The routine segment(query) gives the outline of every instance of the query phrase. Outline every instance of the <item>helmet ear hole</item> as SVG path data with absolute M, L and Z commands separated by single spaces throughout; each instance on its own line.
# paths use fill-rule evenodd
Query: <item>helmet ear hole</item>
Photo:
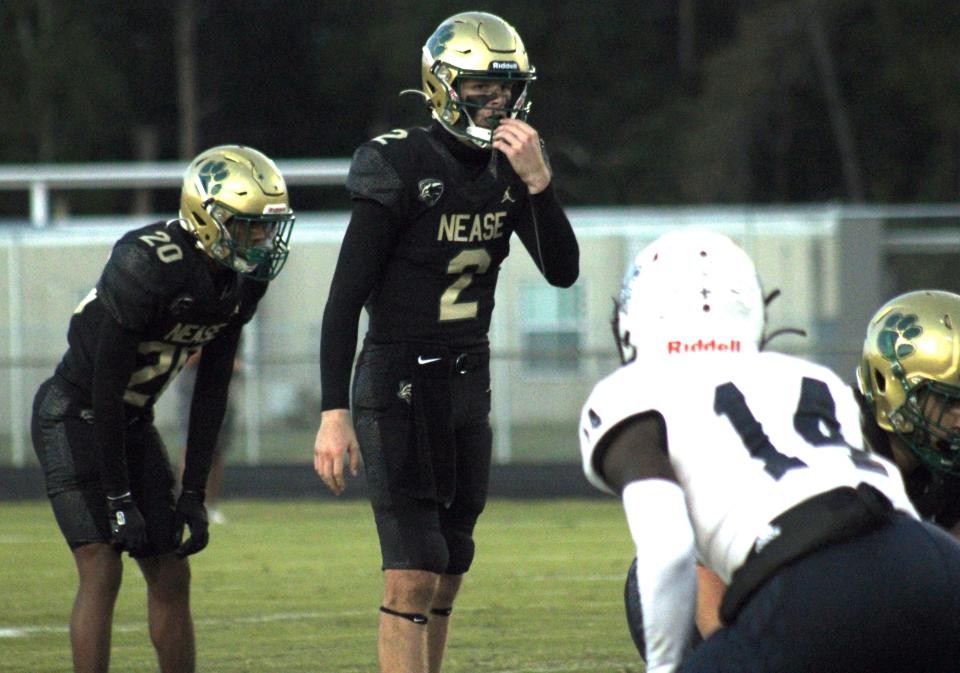
M 211 236 L 210 232 L 208 228 L 209 225 L 206 218 L 200 213 L 195 210 L 191 210 L 195 220 L 196 221 L 201 222 L 206 225 L 202 231 L 196 231 L 197 234 L 200 235 L 205 242 L 209 242 L 211 240 Z
M 874 378 L 876 383 L 876 387 L 879 393 L 884 393 L 885 391 L 886 379 L 883 375 L 879 370 L 874 370 Z

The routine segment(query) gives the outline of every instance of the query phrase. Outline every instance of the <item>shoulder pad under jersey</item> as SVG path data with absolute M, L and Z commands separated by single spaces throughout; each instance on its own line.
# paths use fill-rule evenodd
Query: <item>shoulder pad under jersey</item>
M 97 295 L 108 314 L 126 329 L 137 332 L 142 331 L 156 318 L 166 305 L 164 299 L 176 289 L 171 287 L 173 265 L 161 261 L 155 250 L 136 238 L 122 238 L 115 246 L 97 284 Z
M 394 167 L 383 155 L 379 149 L 368 143 L 359 147 L 354 154 L 348 175 L 346 186 L 352 198 L 359 198 L 372 200 L 388 208 L 392 208 L 397 205 L 403 192 L 403 185 L 398 173 Z
M 602 445 L 604 437 L 624 420 L 653 409 L 640 400 L 637 392 L 643 388 L 634 381 L 636 368 L 630 365 L 618 369 L 597 383 L 583 407 L 581 413 L 579 434 L 583 471 L 589 482 L 598 489 L 615 495 L 595 468 L 596 450 Z

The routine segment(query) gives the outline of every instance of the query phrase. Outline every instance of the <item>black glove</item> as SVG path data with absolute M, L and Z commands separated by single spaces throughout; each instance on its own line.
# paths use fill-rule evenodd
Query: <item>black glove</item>
M 194 554 L 204 549 L 209 542 L 207 510 L 204 505 L 205 492 L 201 491 L 185 490 L 181 493 L 176 506 L 175 519 L 175 540 L 180 543 L 176 553 L 180 558 Z M 189 527 L 190 537 L 181 543 L 185 526 Z
M 145 550 L 147 543 L 146 525 L 143 517 L 132 498 L 131 494 L 128 492 L 122 495 L 114 496 L 107 496 L 112 545 L 119 551 L 125 550 L 134 555 Z

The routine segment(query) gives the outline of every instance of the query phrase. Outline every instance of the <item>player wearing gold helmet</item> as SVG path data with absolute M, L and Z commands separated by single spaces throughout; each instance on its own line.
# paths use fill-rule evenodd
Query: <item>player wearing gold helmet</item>
M 558 201 L 538 132 L 525 121 L 533 72 L 519 34 L 501 18 L 484 12 L 465 12 L 444 20 L 422 48 L 422 91 L 434 123 L 427 128 L 396 129 L 362 144 L 354 155 L 347 184 L 354 205 L 324 312 L 321 336 L 322 417 L 314 448 L 315 470 L 336 495 L 345 490 L 344 456 L 356 474 L 361 451 L 382 551 L 385 589 L 380 618 L 379 651 L 381 672 L 436 673 L 440 670 L 454 599 L 474 557 L 473 529 L 486 501 L 491 456 L 489 330 L 498 276 L 515 232 L 548 283 L 566 288 L 577 279 L 579 252 L 573 230 Z M 350 383 L 360 311 L 366 307 L 370 324 L 355 370 L 351 411 Z
M 940 290 L 920 290 L 899 295 L 886 303 L 875 313 L 869 324 L 857 373 L 864 436 L 875 451 L 895 460 L 902 473 L 911 498 L 920 513 L 960 537 L 960 381 L 960 295 Z
M 94 289 L 77 306 L 68 325 L 68 349 L 52 377 L 41 385 L 35 397 L 31 428 L 34 447 L 45 476 L 47 494 L 78 569 L 79 583 L 70 626 L 75 671 L 107 671 L 109 663 L 113 610 L 122 577 L 122 551 L 136 559 L 148 586 L 148 622 L 162 671 L 195 671 L 195 646 L 189 598 L 190 572 L 186 557 L 202 550 L 208 543 L 208 521 L 204 502 L 206 481 L 223 416 L 240 332 L 286 259 L 293 216 L 283 178 L 270 158 L 248 147 L 228 145 L 204 151 L 189 164 L 183 180 L 180 218 L 156 222 L 127 233 L 117 241 Z M 181 494 L 175 498 L 174 478 L 164 444 L 153 422 L 153 406 L 190 356 L 203 349 L 193 395 Z

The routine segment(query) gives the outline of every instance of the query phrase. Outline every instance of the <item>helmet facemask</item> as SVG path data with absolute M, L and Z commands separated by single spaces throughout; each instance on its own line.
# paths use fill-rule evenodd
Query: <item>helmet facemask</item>
M 525 79 L 511 79 L 500 76 L 493 77 L 483 73 L 471 73 L 457 77 L 448 93 L 448 109 L 456 111 L 448 117 L 456 117 L 457 122 L 447 128 L 457 136 L 468 140 L 480 147 L 490 147 L 492 143 L 492 134 L 501 119 L 508 118 L 526 120 L 530 109 L 530 103 L 526 101 L 530 82 Z M 502 96 L 494 93 L 468 95 L 462 92 L 466 81 L 489 82 L 501 83 L 506 90 L 504 105 L 489 105 Z
M 960 475 L 960 387 L 929 380 L 923 380 L 912 388 L 906 381 L 900 382 L 907 388 L 906 401 L 892 416 L 894 432 L 933 473 L 945 473 Z
M 211 247 L 212 257 L 225 266 L 254 280 L 267 281 L 274 279 L 282 269 L 289 254 L 289 240 L 295 218 L 291 213 L 255 216 L 235 212 L 227 206 L 210 199 L 205 207 L 208 214 L 220 227 L 221 235 Z

